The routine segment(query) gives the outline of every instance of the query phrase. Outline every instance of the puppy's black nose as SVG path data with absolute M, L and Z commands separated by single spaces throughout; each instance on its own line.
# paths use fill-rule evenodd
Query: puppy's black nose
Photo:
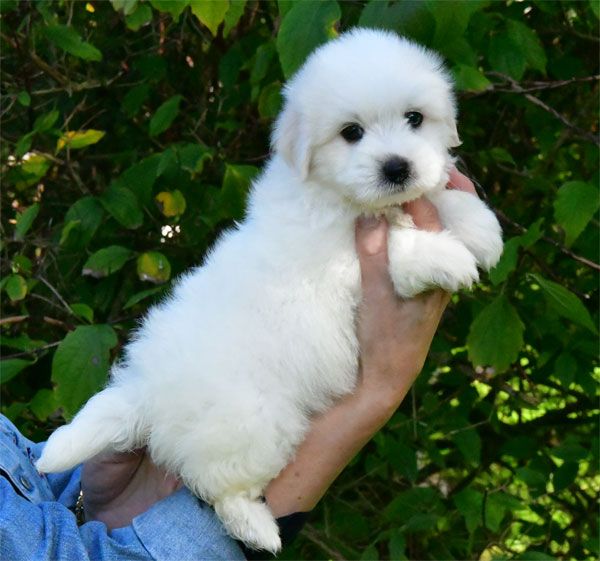
M 388 182 L 398 185 L 404 183 L 410 174 L 410 163 L 405 159 L 397 156 L 393 156 L 383 163 L 383 174 Z

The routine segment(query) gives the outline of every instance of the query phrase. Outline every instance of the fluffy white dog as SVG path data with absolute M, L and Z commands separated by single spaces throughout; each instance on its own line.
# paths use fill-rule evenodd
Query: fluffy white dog
M 245 221 L 221 237 L 204 265 L 181 277 L 169 298 L 150 311 L 121 362 L 113 367 L 110 385 L 88 402 L 71 423 L 53 433 L 37 466 L 41 472 L 63 471 L 107 449 L 126 450 L 147 445 L 153 460 L 179 476 L 195 494 L 213 505 L 230 534 L 256 548 L 277 551 L 281 545 L 276 522 L 261 497 L 266 486 L 292 458 L 315 413 L 321 412 L 355 387 L 359 349 L 355 332 L 356 309 L 361 297 L 360 272 L 354 243 L 355 219 L 362 214 L 386 214 L 390 222 L 389 247 L 390 275 L 399 296 L 408 297 L 435 286 L 453 292 L 478 280 L 477 266 L 487 269 L 496 263 L 502 250 L 501 231 L 494 214 L 474 195 L 445 189 L 452 160 L 447 149 L 458 145 L 452 87 L 437 55 L 389 32 L 356 29 L 317 49 L 286 87 L 284 107 L 273 133 L 274 155 L 252 189 Z M 432 199 L 446 228 L 444 232 L 418 231 L 399 205 L 424 195 Z

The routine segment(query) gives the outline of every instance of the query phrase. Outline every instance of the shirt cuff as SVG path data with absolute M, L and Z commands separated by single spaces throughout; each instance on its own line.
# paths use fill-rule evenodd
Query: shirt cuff
M 156 561 L 171 560 L 183 561 L 190 560 L 244 560 L 245 558 L 237 543 L 228 535 L 212 508 L 198 499 L 187 488 L 183 488 L 157 503 L 150 509 L 133 520 L 132 525 L 139 540 Z

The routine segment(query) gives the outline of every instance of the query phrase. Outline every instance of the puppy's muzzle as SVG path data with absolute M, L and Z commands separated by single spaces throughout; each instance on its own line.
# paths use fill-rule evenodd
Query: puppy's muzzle
M 398 156 L 392 156 L 385 161 L 382 166 L 382 173 L 386 183 L 396 186 L 402 186 L 411 175 L 411 167 L 409 161 Z

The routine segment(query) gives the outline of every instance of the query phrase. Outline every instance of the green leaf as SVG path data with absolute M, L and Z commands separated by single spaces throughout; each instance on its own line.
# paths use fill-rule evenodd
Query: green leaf
M 220 197 L 221 208 L 224 218 L 242 219 L 244 213 L 247 194 L 252 180 L 256 175 L 258 171 L 254 166 L 236 165 L 226 165 Z
M 508 277 L 515 269 L 517 264 L 519 247 L 521 246 L 521 237 L 518 236 L 504 242 L 504 247 L 503 252 L 496 266 L 489 271 L 489 278 L 493 285 L 497 285 L 505 281 Z
M 482 446 L 480 437 L 476 430 L 472 429 L 465 430 L 462 430 L 454 434 L 452 438 L 460 451 L 465 458 L 472 463 L 479 463 L 481 459 L 481 448 Z
M 86 247 L 93 237 L 101 223 L 104 216 L 104 212 L 101 202 L 95 197 L 87 196 L 78 200 L 70 207 L 65 216 L 64 225 L 61 235 L 60 244 L 75 248 L 82 248 Z
M 141 301 L 150 296 L 163 292 L 164 288 L 162 285 L 157 287 L 151 288 L 137 293 L 131 296 L 124 305 L 123 310 L 128 309 L 134 306 Z
M 224 21 L 223 34 L 224 37 L 227 37 L 232 29 L 236 26 L 239 21 L 244 13 L 247 0 L 230 0 L 230 5 L 229 9 L 225 15 Z
M 80 303 L 75 303 L 70 305 L 71 310 L 76 316 L 90 323 L 93 323 L 94 316 L 94 312 L 92 308 L 86 304 Z
M 9 337 L 0 334 L 0 344 L 5 347 L 25 352 L 34 351 L 46 345 L 48 341 L 32 339 L 27 334 L 22 334 L 16 337 Z
M 519 21 L 509 19 L 507 22 L 507 32 L 511 37 L 520 47 L 524 55 L 526 60 L 530 67 L 545 73 L 547 60 L 544 49 L 534 30 L 530 29 L 527 25 Z
M 556 561 L 558 557 L 556 557 L 544 552 L 530 549 L 515 557 L 515 561 Z
M 99 250 L 89 257 L 83 267 L 82 274 L 85 276 L 91 276 L 95 278 L 101 278 L 109 275 L 121 269 L 126 262 L 132 257 L 133 253 L 130 249 L 118 245 L 114 245 Z
M 135 10 L 139 0 L 110 0 L 110 1 L 115 11 L 122 11 L 124 15 L 128 16 Z
M 484 91 L 490 87 L 491 83 L 479 69 L 462 64 L 457 64 L 452 70 L 457 89 L 460 91 L 470 91 L 477 92 Z
M 515 472 L 518 479 L 524 482 L 529 488 L 530 492 L 537 496 L 545 492 L 547 481 L 547 476 L 543 473 L 526 465 L 525 467 L 517 468 Z
M 126 188 L 135 194 L 139 202 L 143 205 L 149 205 L 152 201 L 152 189 L 159 174 L 158 171 L 162 158 L 160 154 L 155 154 L 139 161 L 124 171 L 113 183 L 118 186 Z
M 16 9 L 19 5 L 19 0 L 4 0 L 0 2 L 0 13 L 5 13 Z
M 263 88 L 260 94 L 258 102 L 258 109 L 261 117 L 269 119 L 274 118 L 279 112 L 282 106 L 281 85 L 278 81 Z
M 408 559 L 405 554 L 406 544 L 406 540 L 403 534 L 400 530 L 392 530 L 392 534 L 390 538 L 388 543 L 389 559 L 392 559 L 396 561 L 404 561 Z
M 205 162 L 211 160 L 213 157 L 213 153 L 211 149 L 205 146 L 198 144 L 187 144 L 178 150 L 179 157 L 181 168 L 187 171 L 194 177 L 202 173 Z
M 499 531 L 501 523 L 506 513 L 506 507 L 503 501 L 499 497 L 500 493 L 494 493 L 486 496 L 485 507 L 485 524 L 487 528 L 495 532 Z
M 178 20 L 179 17 L 183 11 L 189 4 L 189 0 L 150 0 L 151 6 L 161 12 L 165 12 L 170 14 L 174 20 Z
M 31 132 L 26 134 L 21 137 L 17 142 L 15 146 L 15 156 L 19 158 L 23 157 L 30 149 L 35 132 Z
M 104 137 L 105 133 L 104 131 L 89 129 L 88 130 L 74 131 L 65 131 L 58 140 L 56 148 L 57 152 L 66 147 L 72 149 L 79 149 L 99 142 Z
M 372 0 L 364 7 L 359 20 L 358 25 L 362 27 L 385 29 L 400 33 L 421 43 L 431 44 L 435 28 L 435 20 L 428 8 L 427 3 L 421 0 L 404 0 L 400 2 L 389 3 L 381 0 Z
M 571 181 L 562 185 L 558 191 L 554 204 L 554 215 L 557 222 L 563 229 L 566 235 L 565 243 L 568 247 L 574 242 L 583 231 L 600 206 L 600 194 L 598 188 L 588 183 L 580 181 Z
M 54 110 L 37 117 L 34 122 L 33 129 L 36 132 L 45 132 L 51 129 L 54 125 L 58 119 L 60 113 L 56 110 Z
M 555 361 L 554 372 L 554 376 L 559 379 L 564 386 L 567 387 L 574 381 L 578 368 L 577 360 L 575 358 L 571 353 L 565 351 L 560 354 Z
M 24 299 L 27 294 L 27 284 L 25 280 L 21 275 L 17 274 L 13 274 L 8 276 L 5 284 L 4 289 L 12 302 L 16 302 Z
M 532 276 L 540 286 L 549 304 L 558 314 L 567 319 L 590 330 L 593 334 L 597 334 L 597 329 L 588 311 L 576 295 L 564 287 L 537 274 L 532 274 Z
M 37 361 L 14 358 L 15 359 L 6 359 L 0 361 L 0 384 L 4 384 L 13 378 L 28 366 L 35 363 Z
M 433 42 L 433 46 L 443 52 L 445 44 L 451 42 L 457 37 L 461 37 L 465 32 L 473 13 L 481 8 L 483 2 L 476 0 L 457 0 L 450 2 L 439 2 L 434 0 L 430 0 L 426 3 L 429 10 L 433 15 L 435 20 L 435 33 Z
M 388 436 L 385 443 L 386 459 L 396 472 L 413 483 L 416 479 L 418 471 L 416 452 L 414 449 Z
M 35 396 L 32 399 L 29 404 L 30 409 L 38 419 L 44 421 L 58 409 L 59 405 L 56 400 L 56 397 L 53 391 L 46 388 L 42 388 L 36 392 Z
M 52 380 L 56 385 L 55 393 L 58 402 L 64 409 L 68 416 L 72 416 L 86 400 L 103 387 L 107 379 L 109 365 L 110 351 L 118 342 L 115 331 L 108 325 L 95 325 L 91 326 L 80 326 L 66 336 L 57 348 L 52 361 Z
M 128 28 L 134 31 L 139 30 L 142 26 L 146 24 L 152 20 L 152 11 L 151 7 L 146 4 L 139 4 L 134 12 L 129 15 L 126 15 L 125 21 Z
M 16 98 L 18 103 L 23 106 L 25 107 L 29 107 L 31 103 L 31 99 L 30 95 L 27 91 L 23 90 L 18 93 Z
M 113 182 L 105 192 L 101 195 L 100 200 L 105 209 L 121 224 L 129 229 L 135 229 L 142 225 L 143 221 L 143 213 L 136 197 L 130 190 Z
M 226 14 L 229 9 L 229 0 L 221 0 L 217 1 L 207 0 L 190 0 L 189 4 L 192 12 L 199 20 L 203 24 L 208 28 L 213 36 L 216 36 L 219 26 L 224 20 Z
M 133 117 L 138 113 L 149 96 L 150 90 L 150 86 L 146 83 L 142 83 L 132 88 L 124 97 L 121 106 L 123 111 L 129 118 Z
M 521 80 L 526 67 L 526 59 L 521 47 L 511 35 L 506 32 L 502 32 L 494 35 L 490 39 L 488 57 L 493 70 L 510 76 L 516 80 Z
M 466 527 L 469 533 L 473 533 L 478 527 L 482 525 L 483 501 L 483 494 L 480 492 L 469 487 L 467 487 L 455 495 L 453 500 L 458 510 L 464 518 Z
M 334 25 L 339 21 L 341 14 L 340 8 L 337 2 L 333 0 L 325 0 L 318 2 L 298 2 L 286 13 L 278 33 L 276 43 L 280 61 L 285 78 L 289 78 L 301 65 L 312 51 L 318 46 L 336 35 Z
M 575 441 L 567 439 L 564 442 L 557 446 L 549 449 L 549 453 L 553 456 L 567 462 L 579 462 L 588 458 L 591 452 Z
M 505 371 L 517 358 L 523 343 L 523 336 L 524 326 L 517 312 L 505 296 L 500 295 L 490 304 L 483 309 L 471 324 L 467 342 L 469 358 L 474 365 L 491 365 L 499 372 Z
M 180 95 L 175 95 L 170 98 L 161 105 L 150 120 L 149 129 L 149 133 L 151 137 L 158 136 L 169 128 L 179 112 L 179 105 L 183 97 Z
M 553 484 L 555 492 L 559 492 L 570 486 L 575 480 L 578 473 L 579 465 L 577 462 L 564 462 L 555 472 L 553 476 Z
M 18 214 L 17 221 L 15 227 L 15 240 L 22 241 L 32 225 L 39 212 L 40 208 L 40 203 L 34 203 L 19 215 Z
M 152 251 L 141 254 L 138 258 L 137 263 L 137 270 L 140 280 L 147 281 L 157 284 L 161 284 L 166 282 L 169 280 L 171 273 L 171 267 L 169 261 L 162 253 Z
M 506 454 L 512 456 L 517 459 L 522 460 L 531 458 L 536 452 L 536 440 L 527 436 L 515 436 L 506 441 L 501 450 L 502 454 Z
M 102 60 L 102 53 L 90 43 L 84 41 L 73 27 L 61 25 L 53 25 L 42 28 L 43 32 L 48 39 L 57 46 L 70 54 L 85 60 L 92 61 L 98 61 Z

